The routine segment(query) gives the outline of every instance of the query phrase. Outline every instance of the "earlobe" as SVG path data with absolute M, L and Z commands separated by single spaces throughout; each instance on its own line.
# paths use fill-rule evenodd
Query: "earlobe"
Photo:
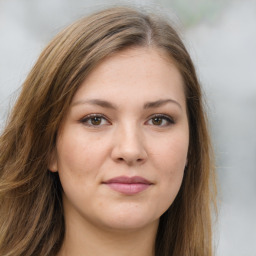
M 48 169 L 52 172 L 57 172 L 58 170 L 57 158 L 57 154 L 56 149 L 54 149 L 51 154 L 50 157 L 50 159 L 48 165 Z

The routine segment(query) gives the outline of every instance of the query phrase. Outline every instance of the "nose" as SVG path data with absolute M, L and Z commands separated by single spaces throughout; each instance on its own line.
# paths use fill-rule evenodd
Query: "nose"
M 128 165 L 134 165 L 141 164 L 145 162 L 147 158 L 147 154 L 144 143 L 143 137 L 136 125 L 128 125 L 130 126 L 120 127 L 118 128 L 114 136 L 114 146 L 112 150 L 111 155 L 112 159 L 116 162 L 122 163 L 126 163 Z

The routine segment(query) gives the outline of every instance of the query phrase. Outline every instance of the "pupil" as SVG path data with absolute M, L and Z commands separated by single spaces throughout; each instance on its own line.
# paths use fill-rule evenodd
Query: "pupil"
M 94 125 L 99 125 L 101 122 L 101 117 L 94 117 L 91 119 L 91 123 Z
M 158 117 L 154 117 L 156 118 L 153 118 L 153 124 L 156 125 L 161 125 L 162 123 L 162 118 Z

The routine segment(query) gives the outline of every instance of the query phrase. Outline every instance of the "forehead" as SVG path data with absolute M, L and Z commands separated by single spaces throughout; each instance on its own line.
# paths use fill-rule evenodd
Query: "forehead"
M 73 101 L 79 100 L 82 98 L 97 98 L 101 97 L 121 101 L 128 98 L 128 96 L 132 98 L 133 102 L 137 100 L 155 100 L 156 97 L 161 98 L 166 98 L 167 95 L 174 98 L 179 101 L 185 101 L 183 86 L 183 81 L 179 71 L 168 56 L 164 52 L 151 47 L 145 48 L 132 48 L 124 50 L 104 59 L 87 77 L 75 95 Z

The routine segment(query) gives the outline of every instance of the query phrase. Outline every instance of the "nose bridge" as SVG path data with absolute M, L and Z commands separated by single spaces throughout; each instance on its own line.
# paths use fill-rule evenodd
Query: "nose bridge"
M 120 161 L 124 161 L 130 164 L 134 163 L 143 162 L 146 158 L 146 151 L 144 146 L 143 137 L 142 131 L 139 125 L 134 121 L 132 122 L 125 122 L 121 124 L 119 124 L 116 130 L 115 135 L 115 145 L 113 151 L 113 155 L 115 159 L 116 160 Z
M 135 149 L 139 148 L 142 141 L 141 140 L 141 133 L 138 126 L 135 122 L 131 123 L 132 122 L 128 123 L 127 121 L 127 123 L 122 125 L 118 128 L 120 128 L 121 139 L 120 142 L 122 146 L 123 147 L 128 149 L 130 148 L 135 150 Z

